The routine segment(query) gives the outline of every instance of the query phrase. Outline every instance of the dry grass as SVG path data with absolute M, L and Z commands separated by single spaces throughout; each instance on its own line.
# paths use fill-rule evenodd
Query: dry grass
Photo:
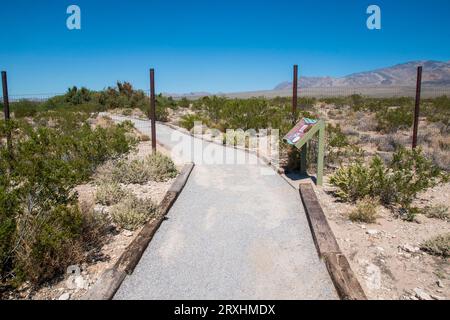
M 375 199 L 369 197 L 365 197 L 365 198 L 357 202 L 356 209 L 349 214 L 349 219 L 354 222 L 375 223 L 377 216 L 377 209 L 379 201 Z
M 432 255 L 439 256 L 446 258 L 450 257 L 450 233 L 440 235 L 430 239 L 421 244 L 421 248 L 422 250 L 427 252 Z

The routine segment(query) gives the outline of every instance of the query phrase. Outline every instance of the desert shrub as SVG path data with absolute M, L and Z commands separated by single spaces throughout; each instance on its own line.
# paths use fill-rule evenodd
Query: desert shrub
M 178 101 L 178 106 L 182 108 L 188 108 L 190 107 L 190 103 L 192 103 L 185 97 L 182 98 L 182 99 Z
M 115 223 L 121 228 L 128 230 L 135 230 L 156 214 L 156 205 L 149 199 L 138 199 L 135 195 L 130 195 L 121 200 L 122 201 L 114 206 L 111 211 L 111 215 L 114 223 Z
M 125 160 L 120 160 L 117 164 L 113 169 L 112 174 L 114 181 L 125 184 L 142 184 L 150 180 L 150 175 L 148 171 L 144 161 L 137 159 L 129 161 Z
M 98 186 L 96 191 L 95 198 L 97 203 L 108 206 L 115 204 L 121 201 L 121 199 L 127 195 L 127 193 L 118 183 L 112 182 L 110 183 L 103 183 Z
M 149 155 L 144 161 L 147 168 L 150 173 L 151 180 L 162 182 L 160 181 L 166 181 L 177 176 L 177 170 L 173 161 L 168 157 L 162 154 L 157 152 L 157 153 Z
M 127 116 L 131 116 L 133 111 L 132 109 L 125 109 L 122 111 L 122 115 Z
M 17 277 L 21 280 L 27 280 L 37 283 L 52 279 L 55 274 L 63 273 L 68 265 L 78 263 L 82 260 L 83 248 L 81 238 L 83 223 L 83 217 L 75 206 L 58 205 L 46 213 L 28 221 L 31 225 L 33 232 L 25 232 L 24 228 L 19 235 L 22 238 L 14 253 L 15 272 Z
M 450 217 L 449 212 L 449 208 L 443 205 L 438 205 L 434 206 L 431 206 L 425 207 L 422 211 L 427 217 L 432 218 L 444 220 L 449 220 Z
M 144 160 L 135 159 L 130 161 L 122 160 L 118 162 L 112 172 L 113 179 L 117 182 L 127 184 L 142 184 L 148 181 L 165 181 L 176 176 L 177 172 L 176 168 L 173 162 L 170 158 L 159 153 L 158 153 L 147 156 Z
M 440 235 L 426 241 L 421 244 L 421 248 L 422 250 L 427 252 L 432 255 L 439 256 L 446 258 L 450 257 L 450 233 Z
M 367 196 L 371 195 L 372 189 L 371 181 L 369 179 L 372 174 L 371 168 L 359 161 L 355 163 L 346 167 L 342 167 L 333 174 L 330 179 L 330 183 L 338 187 L 336 194 L 338 197 L 345 201 L 349 201 L 353 202 L 357 200 L 362 199 Z
M 431 163 L 432 162 L 424 157 L 420 149 L 412 150 L 400 149 L 393 155 L 392 159 L 386 166 L 378 156 L 373 158 L 367 165 L 360 161 L 348 166 L 342 167 L 331 176 L 330 182 L 338 188 L 336 195 L 345 201 L 354 201 L 362 199 L 367 196 L 374 197 L 378 197 L 382 203 L 387 206 L 392 205 L 397 205 L 401 208 L 408 220 L 412 220 L 417 210 L 411 208 L 411 204 L 419 192 L 427 189 L 435 185 L 440 182 L 447 180 L 447 176 Z
M 374 198 L 366 197 L 358 201 L 356 205 L 357 205 L 356 209 L 352 211 L 349 215 L 350 220 L 355 222 L 374 223 L 376 222 L 378 201 L 373 199 Z
M 340 124 L 336 124 L 334 127 L 332 124 L 328 124 L 326 129 L 327 137 L 327 144 L 329 147 L 336 148 L 340 148 L 345 147 L 349 145 L 349 142 L 347 137 L 342 131 Z
M 11 112 L 15 113 L 14 114 L 14 117 L 17 118 L 32 117 L 38 112 L 40 103 L 33 101 L 24 99 L 19 101 L 10 104 Z
M 179 122 L 179 125 L 184 128 L 188 130 L 190 130 L 194 128 L 195 122 L 200 122 L 204 123 L 204 119 L 199 115 L 195 114 L 189 114 L 182 116 Z
M 386 108 L 377 111 L 376 116 L 378 123 L 377 129 L 383 132 L 390 133 L 396 132 L 397 130 L 410 128 L 413 123 L 413 109 L 409 106 L 404 107 Z
M 89 234 L 89 222 L 76 206 L 77 194 L 72 190 L 75 186 L 87 180 L 94 171 L 97 166 L 109 159 L 115 159 L 132 148 L 134 142 L 127 137 L 128 127 L 124 125 L 92 129 L 79 114 L 63 113 L 59 111 L 51 111 L 39 116 L 34 126 L 22 122 L 10 121 L 15 126 L 13 152 L 10 158 L 6 146 L 0 144 L 0 239 L 1 276 L 13 275 L 17 281 L 28 280 L 36 284 L 51 278 L 61 272 L 69 265 L 81 260 L 86 244 L 83 233 Z M 50 124 L 42 128 L 41 123 Z M 0 128 L 0 136 L 4 130 Z
M 426 115 L 427 119 L 432 122 L 438 122 L 442 123 L 447 131 L 450 125 L 450 97 L 443 95 L 445 96 L 438 97 L 434 99 L 425 100 L 423 114 Z

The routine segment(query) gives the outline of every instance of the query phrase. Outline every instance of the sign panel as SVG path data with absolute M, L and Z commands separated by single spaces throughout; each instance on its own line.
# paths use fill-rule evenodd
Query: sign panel
M 284 136 L 283 141 L 291 145 L 294 145 L 298 143 L 305 135 L 318 121 L 314 119 L 304 118 L 300 121 Z

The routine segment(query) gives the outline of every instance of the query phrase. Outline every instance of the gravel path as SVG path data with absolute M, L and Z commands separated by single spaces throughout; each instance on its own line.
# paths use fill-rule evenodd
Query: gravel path
M 324 264 L 319 260 L 298 193 L 270 168 L 263 164 L 216 164 L 222 159 L 232 156 L 254 162 L 257 158 L 244 152 L 195 139 L 163 125 L 157 124 L 157 136 L 159 141 L 172 150 L 175 161 L 194 161 L 196 165 L 184 189 L 150 244 L 132 275 L 126 277 L 114 299 L 337 299 L 337 295 Z M 150 135 L 150 125 L 148 121 L 130 119 L 144 133 Z M 112 116 L 117 122 L 128 118 Z M 201 161 L 206 154 L 212 155 L 205 161 Z

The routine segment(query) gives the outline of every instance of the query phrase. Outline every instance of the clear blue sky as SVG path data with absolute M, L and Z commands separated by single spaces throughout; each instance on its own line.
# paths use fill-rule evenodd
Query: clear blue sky
M 28 1 L 2 1 L 0 9 L 0 69 L 8 71 L 10 94 L 64 92 L 70 85 L 85 86 L 94 89 L 101 89 L 120 80 L 131 81 L 137 88 L 148 89 L 148 68 L 156 68 L 157 92 L 189 92 L 194 91 L 225 92 L 270 89 L 280 82 L 291 79 L 292 64 L 299 63 L 300 75 L 316 76 L 341 76 L 351 73 L 418 59 L 450 60 L 450 0 L 415 1 L 411 0 L 366 0 L 316 1 L 213 0 L 195 1 L 160 0 L 138 1 L 50 0 Z M 378 4 L 382 11 L 382 31 L 371 31 L 366 28 L 366 8 L 371 4 Z M 81 7 L 82 30 L 70 31 L 66 28 L 66 9 L 72 3 Z

